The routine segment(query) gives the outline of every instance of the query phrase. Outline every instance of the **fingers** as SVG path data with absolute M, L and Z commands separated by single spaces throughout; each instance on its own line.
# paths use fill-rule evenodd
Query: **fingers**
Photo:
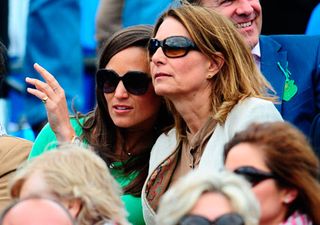
M 61 87 L 58 82 L 54 77 L 54 76 L 41 66 L 39 64 L 35 63 L 34 65 L 34 69 L 42 76 L 51 89 L 55 92 L 59 91 L 61 88 Z
M 37 79 L 32 78 L 28 77 L 26 77 L 25 81 L 30 84 L 34 86 L 35 86 L 36 90 L 40 91 L 41 92 L 45 95 L 51 98 L 55 98 L 55 93 L 53 89 L 46 83 Z M 27 90 L 30 94 L 29 90 L 33 88 L 28 88 Z M 40 98 L 41 100 L 43 96 L 41 95 L 42 97 Z M 34 96 L 38 97 L 37 95 Z M 33 94 L 32 92 L 31 94 Z
M 44 96 L 48 96 L 51 100 L 53 100 L 57 101 L 62 98 L 62 99 L 65 98 L 64 93 L 64 91 L 59 84 L 52 74 L 51 74 L 45 69 L 41 66 L 39 64 L 35 63 L 34 65 L 34 69 L 42 76 L 45 81 L 45 82 L 41 81 L 41 80 L 28 77 L 26 77 L 25 81 L 30 84 L 34 86 L 39 91 L 43 93 L 41 94 L 38 92 L 30 92 L 31 88 L 28 89 L 28 92 L 43 100 Z
M 43 103 L 46 104 L 48 100 L 49 101 L 50 100 L 46 94 L 36 89 L 32 88 L 27 88 L 27 92 L 35 96 L 41 100 L 42 100 Z

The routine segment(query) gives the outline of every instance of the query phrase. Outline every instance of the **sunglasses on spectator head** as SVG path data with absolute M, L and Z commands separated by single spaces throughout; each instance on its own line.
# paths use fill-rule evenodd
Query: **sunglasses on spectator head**
M 253 167 L 249 166 L 245 166 L 243 167 L 238 168 L 233 172 L 235 173 L 242 176 L 250 183 L 252 187 L 256 186 L 257 184 L 267 179 L 272 179 L 276 177 L 272 174 L 272 173 L 259 170 Z
M 144 95 L 147 91 L 151 80 L 150 76 L 146 73 L 138 71 L 130 71 L 123 75 L 124 76 L 119 76 L 115 71 L 107 69 L 101 69 L 97 71 L 96 76 L 98 88 L 104 92 L 105 93 L 113 93 L 117 87 L 120 81 L 122 81 L 125 88 L 128 92 L 134 95 Z
M 158 39 L 152 38 L 149 42 L 148 49 L 149 53 L 149 57 L 151 58 L 160 46 L 162 50 L 166 57 L 171 58 L 176 58 L 185 56 L 190 50 L 196 50 L 198 49 L 194 43 L 189 39 L 183 36 L 171 36 L 161 41 L 157 40 Z
M 204 217 L 197 215 L 187 215 L 183 217 L 182 217 L 178 223 L 178 225 L 243 225 L 245 224 L 243 219 L 239 214 L 235 213 L 227 213 L 229 214 L 225 214 L 219 217 L 213 221 L 211 221 Z

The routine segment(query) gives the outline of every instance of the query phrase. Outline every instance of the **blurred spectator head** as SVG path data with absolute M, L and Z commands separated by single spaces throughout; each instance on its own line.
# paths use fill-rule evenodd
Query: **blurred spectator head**
M 230 19 L 239 32 L 243 37 L 246 41 L 248 45 L 252 48 L 259 42 L 259 38 L 262 28 L 262 10 L 261 5 L 259 0 L 244 0 L 246 1 L 240 0 L 234 0 L 226 4 L 226 2 L 214 0 L 183 0 L 182 2 L 186 1 L 190 3 L 203 6 L 214 9 L 219 13 Z
M 218 173 L 214 173 L 206 171 L 195 170 L 180 179 L 165 193 L 161 199 L 156 218 L 157 225 L 174 225 L 179 224 L 183 225 L 194 224 L 221 224 L 217 221 L 225 221 L 223 224 L 244 225 L 257 225 L 259 221 L 259 213 L 258 204 L 250 188 L 250 185 L 242 178 L 228 171 L 222 171 Z
M 284 221 L 296 211 L 305 214 L 316 224 L 320 224 L 319 204 L 320 206 L 320 185 L 318 181 L 319 175 L 319 162 L 317 158 L 304 135 L 297 129 L 288 123 L 284 122 L 266 122 L 268 123 L 253 124 L 243 131 L 236 134 L 225 146 L 225 164 L 226 168 L 244 176 L 252 185 L 252 189 L 260 203 L 261 207 L 261 224 L 270 224 L 276 220 L 278 224 Z
M 32 196 L 40 196 L 54 199 L 60 202 L 65 206 L 80 225 L 96 224 L 110 220 L 122 225 L 127 224 L 126 215 L 123 204 L 120 198 L 121 191 L 118 185 L 110 173 L 104 161 L 92 151 L 87 149 L 83 149 L 74 145 L 63 145 L 57 149 L 45 153 L 29 161 L 21 168 L 17 172 L 11 183 L 10 188 L 12 197 L 17 198 L 24 198 Z
M 44 225 L 42 224 L 51 225 L 76 225 L 75 221 L 72 217 L 67 209 L 62 205 L 54 200 L 43 198 L 32 197 L 13 202 L 12 204 L 5 208 L 1 215 L 0 222 L 1 225 Z

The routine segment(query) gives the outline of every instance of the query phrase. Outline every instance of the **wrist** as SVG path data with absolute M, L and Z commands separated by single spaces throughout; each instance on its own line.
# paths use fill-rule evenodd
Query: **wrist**
M 60 132 L 56 132 L 57 141 L 60 143 L 70 143 L 75 136 L 77 136 L 74 130 L 72 129 L 74 128 L 70 128 L 68 129 L 61 129 L 61 131 Z
M 77 145 L 81 145 L 82 141 L 81 138 L 75 135 L 74 135 L 71 140 L 70 143 L 73 144 Z

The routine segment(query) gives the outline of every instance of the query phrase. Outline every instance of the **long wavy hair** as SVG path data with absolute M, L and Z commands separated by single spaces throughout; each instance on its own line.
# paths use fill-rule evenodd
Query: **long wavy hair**
M 126 136 L 126 130 L 118 127 L 114 124 L 109 114 L 106 100 L 103 91 L 97 88 L 97 80 L 96 83 L 96 94 L 97 104 L 94 110 L 86 115 L 78 115 L 78 118 L 82 117 L 86 117 L 83 127 L 83 137 L 105 161 L 109 165 L 115 161 L 122 161 L 121 166 L 115 168 L 123 171 L 125 175 L 131 175 L 136 176 L 124 189 L 124 193 L 140 196 L 143 184 L 146 178 L 148 170 L 150 151 L 158 136 L 168 128 L 173 122 L 172 116 L 168 111 L 164 100 L 161 106 L 157 120 L 153 130 L 153 139 L 149 147 L 143 150 L 141 155 L 133 157 L 125 161 L 120 157 L 115 154 L 115 142 L 119 141 L 123 147 Z M 100 69 L 106 67 L 112 57 L 121 51 L 130 47 L 141 47 L 147 51 L 147 45 L 151 37 L 152 31 L 153 30 L 152 26 L 140 25 L 126 28 L 116 33 L 108 39 L 103 47 L 99 58 L 98 67 Z M 119 140 L 116 140 L 116 130 L 120 131 L 121 136 Z
M 319 161 L 312 149 L 305 136 L 297 129 L 288 123 L 284 122 L 266 122 L 268 123 L 253 124 L 243 131 L 238 133 L 225 145 L 224 158 L 225 159 L 232 148 L 241 143 L 245 143 L 252 144 L 257 147 L 257 151 L 261 151 L 264 156 L 266 165 L 277 177 L 276 182 L 279 187 L 293 188 L 298 190 L 298 197 L 289 205 L 287 217 L 297 210 L 308 215 L 310 217 L 314 224 L 320 224 L 320 216 L 319 212 L 320 200 L 320 185 L 319 181 L 320 175 L 320 166 Z
M 190 4 L 186 2 L 182 1 L 182 5 L 178 7 L 170 9 L 163 13 L 157 22 L 152 37 L 156 36 L 158 30 L 164 20 L 168 17 L 174 18 L 182 24 L 188 32 L 201 53 L 212 59 L 223 56 L 224 64 L 218 73 L 210 80 L 212 85 L 211 101 L 204 104 L 211 104 L 212 117 L 220 124 L 224 123 L 229 113 L 238 102 L 249 97 L 255 97 L 275 101 L 275 98 L 268 93 L 273 89 L 263 76 L 257 67 L 251 54 L 250 50 L 240 34 L 229 20 L 212 9 L 202 7 Z M 177 111 L 172 103 L 168 100 L 168 104 L 173 114 L 178 137 L 185 136 L 186 128 L 186 124 L 181 116 Z

